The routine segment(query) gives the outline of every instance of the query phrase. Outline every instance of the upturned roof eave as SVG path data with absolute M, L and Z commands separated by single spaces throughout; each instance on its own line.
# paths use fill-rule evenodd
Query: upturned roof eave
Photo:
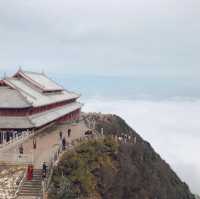
M 5 79 L 4 82 L 9 86 L 17 91 L 19 95 L 22 99 L 23 100 L 29 105 L 26 107 L 33 107 L 33 103 L 30 102 L 21 92 L 18 87 L 17 87 L 13 84 L 11 82 L 10 83 L 8 79 Z

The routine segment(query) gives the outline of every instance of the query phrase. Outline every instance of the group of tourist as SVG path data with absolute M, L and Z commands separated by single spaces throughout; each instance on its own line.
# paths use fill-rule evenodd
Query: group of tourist
M 18 148 L 20 156 L 19 154 L 19 158 L 20 157 L 24 154 L 24 149 L 23 144 L 20 144 Z M 33 137 L 33 149 L 36 149 L 37 147 L 36 137 Z
M 65 136 L 64 136 L 62 131 L 60 131 L 59 134 L 60 141 L 62 149 L 63 150 L 67 149 L 66 148 L 66 144 L 67 144 Z M 29 166 L 28 164 L 27 174 L 27 178 L 28 180 L 32 180 L 33 174 L 33 166 L 31 163 Z M 44 179 L 46 177 L 47 173 L 47 166 L 45 162 L 43 162 L 42 167 L 42 178 Z M 24 153 L 24 149 L 23 144 L 20 144 L 18 149 L 19 151 L 19 155 L 20 153 L 19 157 L 21 158 Z M 36 137 L 33 137 L 33 149 L 36 149 L 37 147 Z M 68 129 L 67 132 L 67 137 L 70 138 L 71 136 L 71 129 Z
M 120 136 L 115 136 L 115 138 L 117 141 L 126 143 L 129 142 L 133 142 L 135 145 L 137 141 L 137 137 L 135 136 L 122 133 Z
M 26 176 L 27 180 L 32 180 L 33 178 L 33 166 L 31 163 L 29 166 L 28 164 L 27 172 Z M 47 166 L 45 162 L 44 162 L 42 166 L 42 178 L 44 179 L 46 177 L 47 173 Z
M 67 145 L 66 139 L 62 131 L 60 131 L 59 134 L 59 136 L 61 143 L 62 150 L 65 150 L 66 148 L 66 143 Z M 47 169 L 48 167 L 45 162 L 43 162 L 42 169 L 42 177 L 43 179 L 46 178 L 47 173 Z M 68 129 L 67 132 L 67 137 L 70 138 L 71 136 L 71 129 Z
M 63 136 L 63 132 L 61 130 L 59 134 L 62 148 L 62 150 L 65 150 L 66 148 L 66 144 L 67 144 L 65 136 Z M 19 154 L 19 158 L 20 157 L 23 155 L 24 151 L 24 149 L 23 144 L 20 144 L 18 148 L 20 156 Z M 33 149 L 36 149 L 37 147 L 36 137 L 33 137 Z M 70 138 L 71 136 L 71 129 L 68 129 L 67 132 L 67 137 Z

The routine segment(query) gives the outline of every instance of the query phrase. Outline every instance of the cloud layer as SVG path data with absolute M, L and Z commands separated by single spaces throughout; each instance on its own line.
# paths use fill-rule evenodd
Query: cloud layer
M 199 190 L 200 184 L 200 160 L 198 152 L 199 151 L 200 135 L 200 128 L 199 124 L 200 112 L 200 101 L 162 101 L 158 102 L 137 100 L 137 101 L 132 100 L 120 101 L 112 101 L 93 99 L 86 102 L 84 109 L 84 111 L 92 111 L 117 114 L 121 116 L 144 138 L 149 141 L 158 153 L 168 162 L 181 178 L 184 181 L 188 184 L 193 192 L 200 194 Z

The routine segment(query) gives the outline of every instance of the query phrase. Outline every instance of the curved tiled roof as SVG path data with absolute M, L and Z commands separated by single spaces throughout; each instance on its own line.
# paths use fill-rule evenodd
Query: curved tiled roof
M 43 92 L 43 90 L 42 90 L 26 79 L 20 76 L 15 75 L 15 77 L 6 78 L 4 81 L 5 83 L 14 89 L 15 89 L 23 96 L 26 101 L 34 107 L 42 106 L 50 104 L 67 100 L 74 99 L 80 97 L 80 95 L 66 90 L 56 90 L 49 93 Z M 54 85 L 54 82 L 52 82 L 52 85 Z M 51 82 L 50 78 L 48 81 Z M 38 75 L 38 77 L 40 77 L 40 75 Z M 35 76 L 37 76 L 37 75 L 36 73 Z
M 0 108 L 26 108 L 31 106 L 25 98 L 15 89 L 13 89 L 7 86 L 0 86 Z
M 19 70 L 17 74 L 12 77 L 6 78 L 1 81 L 0 88 L 0 109 L 7 108 L 13 108 L 18 109 L 30 107 L 38 107 L 56 103 L 56 102 L 60 102 L 79 98 L 81 95 L 65 90 L 43 74 L 39 73 L 26 72 Z M 33 128 L 40 127 L 48 123 L 52 122 L 65 115 L 76 110 L 80 109 L 82 105 L 79 102 L 71 102 L 65 105 L 45 111 L 33 115 L 19 116 L 0 116 L 0 129 L 20 129 Z
M 17 74 L 15 76 L 19 75 L 24 78 L 32 84 L 33 84 L 37 87 L 41 89 L 43 91 L 60 91 L 65 90 L 55 82 L 49 78 L 44 74 L 42 73 L 38 73 L 34 72 L 26 71 L 19 70 Z
M 7 78 L 3 80 L 5 83 L 16 91 L 13 91 L 13 95 L 14 99 L 15 99 L 17 94 L 14 94 L 18 92 L 19 92 L 24 99 L 21 102 L 19 97 L 15 103 L 17 108 L 18 107 L 24 107 L 28 106 L 23 102 L 25 101 L 30 105 L 34 107 L 42 106 L 50 104 L 67 100 L 79 98 L 81 96 L 78 94 L 65 90 L 54 82 L 46 77 L 46 76 L 40 73 L 26 72 L 19 71 L 14 77 Z M 10 100 L 12 96 L 12 95 L 10 91 L 4 91 L 9 93 L 5 94 L 5 100 L 7 95 Z M 10 103 L 10 107 L 12 107 L 13 103 L 8 100 L 8 106 Z M 31 81 L 27 80 L 27 77 L 23 77 L 28 75 L 28 79 L 32 79 Z M 44 88 L 45 89 L 47 89 L 45 91 L 51 91 L 49 92 L 44 92 Z M 1 107 L 1 100 L 0 102 L 0 109 Z M 35 81 L 36 83 L 37 81 L 37 87 L 36 85 Z M 43 89 L 40 88 L 43 87 Z

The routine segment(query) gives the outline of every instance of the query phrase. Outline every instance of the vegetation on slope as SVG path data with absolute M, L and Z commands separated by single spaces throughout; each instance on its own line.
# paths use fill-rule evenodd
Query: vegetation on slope
M 107 139 L 92 140 L 90 141 L 84 142 L 78 146 L 73 151 L 65 153 L 54 172 L 52 183 L 53 184 L 50 195 L 50 198 L 54 199 L 59 198 L 76 198 L 82 196 L 86 197 L 90 196 L 90 197 L 94 198 L 98 197 L 97 190 L 98 182 L 95 176 L 98 176 L 98 171 L 102 169 L 110 172 L 108 173 L 116 173 L 117 169 L 114 160 L 118 149 L 118 145 L 113 139 L 109 138 Z
M 63 157 L 58 166 L 54 171 L 50 195 L 51 199 L 73 198 L 108 199 L 190 199 L 194 199 L 187 185 L 179 179 L 177 175 L 172 170 L 168 164 L 155 152 L 149 143 L 145 141 L 120 118 L 114 115 L 91 114 L 88 116 L 96 121 L 96 128 L 99 132 L 103 126 L 106 137 L 104 140 L 92 141 L 80 144 L 74 151 L 66 153 Z M 111 135 L 116 135 L 121 136 L 122 134 L 131 135 L 137 138 L 137 143 L 131 142 L 125 143 L 123 142 L 118 144 L 111 137 Z

